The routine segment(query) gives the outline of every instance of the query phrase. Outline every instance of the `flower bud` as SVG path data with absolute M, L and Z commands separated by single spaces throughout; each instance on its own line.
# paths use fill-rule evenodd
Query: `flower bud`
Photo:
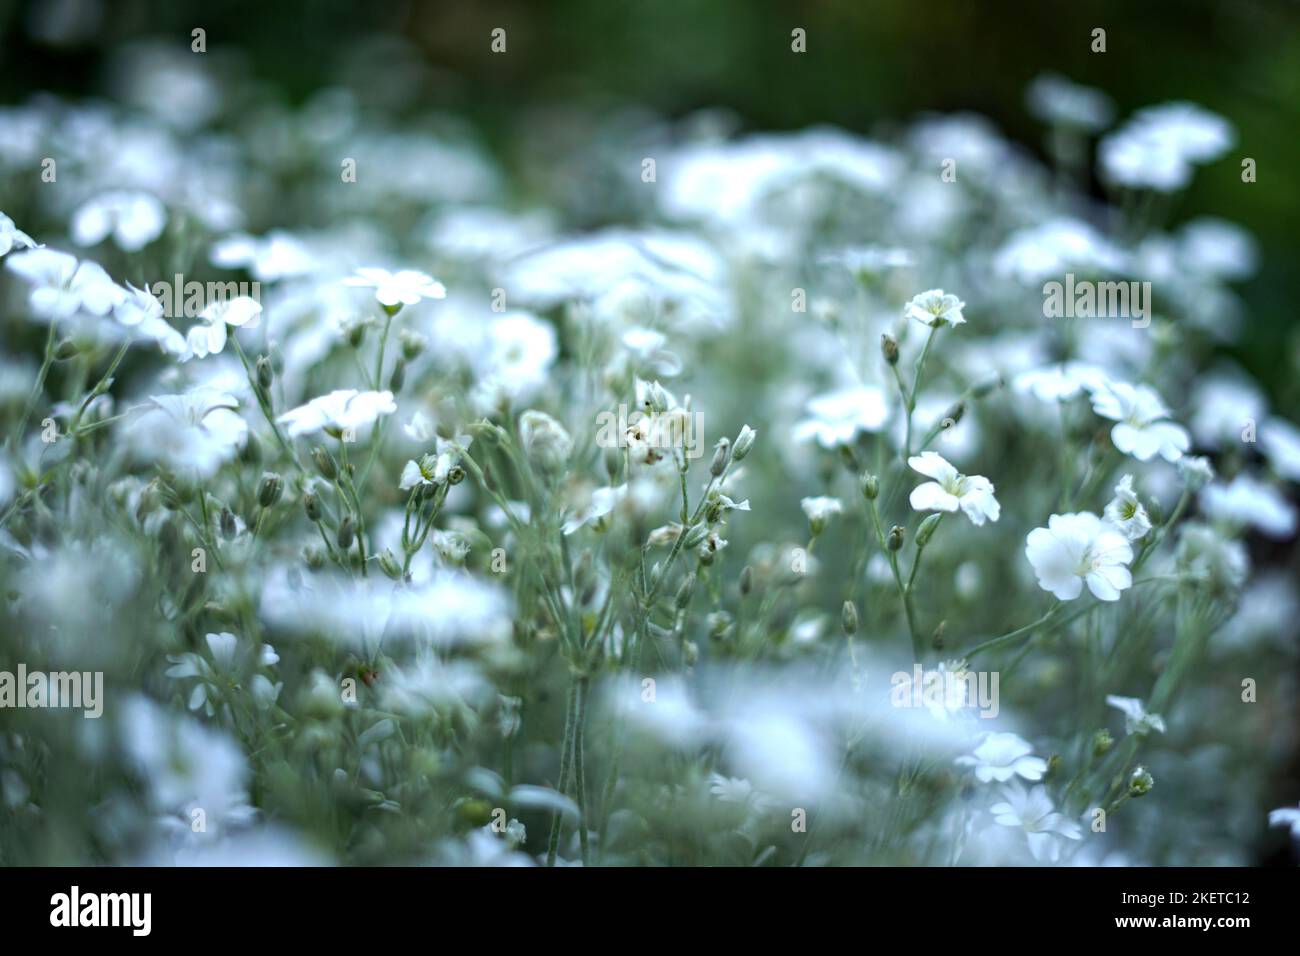
M 65 338 L 56 345 L 54 353 L 54 359 L 61 361 L 65 361 L 74 357 L 78 354 L 80 350 L 76 343 L 70 338 Z
M 386 576 L 393 580 L 399 580 L 402 576 L 402 569 L 390 549 L 386 549 L 378 556 L 378 563 L 381 570 Z
M 458 465 L 454 465 L 448 470 L 446 478 L 448 485 L 454 486 L 463 482 L 466 476 L 465 469 Z M 428 489 L 432 495 L 432 486 Z
M 685 665 L 689 667 L 693 666 L 698 662 L 699 656 L 699 652 L 698 645 L 691 641 L 685 641 L 683 644 L 683 656 Z
M 311 570 L 320 570 L 324 565 L 326 556 L 322 548 L 317 545 L 309 545 L 303 548 L 302 554 L 305 561 Z
M 519 427 L 524 450 L 531 465 L 541 474 L 548 477 L 558 475 L 565 468 L 572 450 L 572 440 L 569 434 L 559 422 L 549 415 L 536 410 L 527 410 L 521 415 Z
M 710 473 L 713 477 L 717 477 L 721 476 L 727 465 L 730 455 L 730 441 L 724 437 L 719 439 L 715 447 L 715 452 L 710 465 Z
M 1044 780 L 1050 780 L 1054 779 L 1059 775 L 1061 763 L 1061 758 L 1059 754 L 1053 754 L 1048 758 L 1047 767 L 1043 777 Z
M 350 514 L 345 516 L 339 525 L 337 533 L 337 543 L 340 549 L 346 552 L 350 549 L 355 537 L 352 517 Z
M 915 540 L 917 548 L 924 548 L 928 543 L 944 516 L 942 512 L 938 512 L 927 516 L 921 523 L 918 529 Z
M 863 474 L 861 481 L 861 487 L 864 498 L 869 501 L 873 501 L 878 497 L 879 491 L 879 481 L 878 477 L 872 474 Z
M 319 500 L 314 493 L 308 492 L 303 495 L 302 501 L 305 511 L 309 520 L 315 523 L 320 521 L 322 516 L 322 512 Z
M 689 604 L 693 596 L 696 583 L 696 575 L 693 572 L 684 578 L 677 592 L 675 599 L 675 605 L 678 610 L 684 610 Z
M 1133 771 L 1129 779 L 1128 790 L 1129 795 L 1134 798 L 1143 796 L 1150 792 L 1154 785 L 1154 779 L 1144 766 L 1138 765 Z
M 1109 730 L 1105 729 L 1100 729 L 1093 735 L 1091 745 L 1091 752 L 1094 758 L 1099 758 L 1108 752 L 1114 744 L 1114 740 Z
M 906 533 L 903 527 L 895 525 L 890 530 L 887 537 L 887 546 L 888 550 L 896 552 L 902 548 Z
M 406 363 L 404 358 L 399 357 L 396 362 L 390 377 L 389 388 L 394 393 L 400 392 L 404 384 L 405 376 Z
M 742 428 L 735 441 L 732 450 L 732 461 L 738 463 L 744 459 L 752 448 L 756 437 L 756 431 L 746 424 Z
M 248 464 L 256 464 L 260 463 L 262 457 L 260 441 L 256 437 L 254 433 L 250 430 L 247 434 L 246 442 L 240 450 L 239 457 L 242 462 Z
M 896 365 L 899 359 L 899 346 L 897 340 L 891 335 L 887 333 L 881 336 L 881 348 L 882 354 L 886 362 L 891 366 Z
M 354 321 L 349 324 L 346 330 L 347 339 L 350 345 L 355 349 L 359 349 L 363 342 L 365 337 L 367 326 L 365 322 L 361 321 Z
M 702 543 L 708 534 L 708 528 L 706 524 L 702 522 L 693 526 L 685 532 L 685 537 L 682 542 L 682 546 L 684 550 L 689 550 L 693 549 Z
M 264 472 L 261 479 L 258 490 L 258 502 L 264 508 L 270 508 L 279 501 L 283 491 L 283 483 L 280 475 L 273 472 Z
M 958 401 L 948 409 L 942 421 L 943 426 L 945 429 L 953 427 L 962 420 L 966 409 L 965 401 Z
M 273 380 L 273 368 L 270 360 L 267 356 L 263 355 L 256 360 L 255 366 L 257 382 L 259 387 L 263 392 L 267 392 L 271 387 Z
M 321 475 L 329 481 L 334 481 L 338 474 L 336 462 L 327 449 L 322 446 L 315 446 L 311 453 L 313 459 Z
M 706 619 L 708 631 L 710 638 L 716 640 L 721 640 L 728 636 L 732 628 L 733 622 L 732 616 L 727 611 L 718 611 L 709 614 Z
M 843 630 L 846 636 L 852 637 L 857 633 L 859 624 L 857 610 L 855 604 L 851 601 L 846 600 L 843 605 L 842 611 L 841 622 Z
M 741 596 L 746 596 L 752 591 L 752 580 L 753 574 L 751 566 L 747 565 L 743 567 L 739 577 L 739 588 Z
M 412 361 L 422 354 L 427 346 L 428 341 L 426 337 L 420 334 L 404 328 L 399 333 L 399 340 L 403 357 L 407 362 Z

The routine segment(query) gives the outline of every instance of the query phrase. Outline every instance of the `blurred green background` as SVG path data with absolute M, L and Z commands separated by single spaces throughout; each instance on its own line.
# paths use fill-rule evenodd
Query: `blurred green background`
M 1300 197 L 1293 148 L 1300 125 L 1300 4 L 1286 0 L 1113 0 L 1087 3 L 954 0 L 652 0 L 487 0 L 483 2 L 200 2 L 184 0 L 0 0 L 0 103 L 17 103 L 41 89 L 73 96 L 103 95 L 111 50 L 134 39 L 169 39 L 184 47 L 194 26 L 206 28 L 210 52 L 233 56 L 242 78 L 269 86 L 292 104 L 324 86 L 347 82 L 365 102 L 400 110 L 441 109 L 468 117 L 508 161 L 517 133 L 552 116 L 639 106 L 672 119 L 709 106 L 733 110 L 747 129 L 790 129 L 826 121 L 863 133 L 888 133 L 891 124 L 926 110 L 976 110 L 988 116 L 1010 137 L 1041 154 L 1043 130 L 1024 109 L 1024 88 L 1043 69 L 1104 90 L 1116 100 L 1121 119 L 1137 107 L 1170 99 L 1191 99 L 1229 118 L 1239 132 L 1238 148 L 1201 172 L 1174 212 L 1176 221 L 1200 214 L 1220 215 L 1249 227 L 1260 241 L 1262 265 L 1258 278 L 1242 287 L 1252 320 L 1233 356 L 1270 388 L 1281 410 L 1300 400 L 1300 335 L 1292 320 Z M 1239 161 L 1246 155 L 1257 160 L 1258 182 L 1242 184 Z M 790 30 L 807 30 L 808 52 L 790 55 Z M 490 31 L 507 28 L 507 55 L 490 52 Z M 1090 52 L 1091 30 L 1107 29 L 1107 53 Z M 40 24 L 52 21 L 80 24 L 55 38 Z M 411 52 L 427 64 L 411 75 Z

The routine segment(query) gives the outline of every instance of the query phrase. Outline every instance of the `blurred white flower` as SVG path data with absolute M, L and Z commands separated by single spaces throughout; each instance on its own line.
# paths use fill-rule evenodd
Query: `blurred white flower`
M 1041 780 L 1047 769 L 1047 762 L 1043 759 L 1032 755 L 1032 745 L 1014 733 L 988 733 L 970 755 L 958 756 L 954 762 L 960 766 L 973 767 L 978 780 L 985 783 L 994 781 L 1004 783 L 1017 776 L 1030 781 Z
M 214 243 L 209 255 L 211 262 L 222 268 L 233 269 L 246 268 L 258 282 L 272 282 L 282 279 L 308 274 L 316 268 L 316 258 L 305 243 L 290 233 L 274 230 L 260 238 L 241 233 L 228 236 Z
M 802 509 L 807 517 L 814 534 L 819 534 L 825 527 L 831 518 L 840 515 L 843 510 L 843 506 L 839 498 L 824 496 L 802 498 L 800 503 Z
M 1268 819 L 1270 826 L 1276 826 L 1289 827 L 1293 838 L 1300 840 L 1300 807 L 1284 807 L 1270 811 Z
M 38 244 L 27 234 L 17 229 L 12 219 L 0 211 L 0 258 L 12 251 L 35 248 Z
M 1082 512 L 1050 516 L 1047 528 L 1036 528 L 1028 534 L 1025 554 L 1036 574 L 1039 586 L 1062 600 L 1072 600 L 1080 596 L 1084 583 L 1097 598 L 1104 601 L 1118 601 L 1121 591 L 1131 586 L 1132 578 L 1127 565 L 1134 559 L 1130 542 L 1119 532 L 1092 513 Z
M 1059 124 L 1087 132 L 1093 132 L 1105 128 L 1114 118 L 1114 103 L 1104 91 L 1074 83 L 1059 74 L 1048 72 L 1035 77 L 1028 90 L 1027 99 L 1030 110 L 1037 118 L 1046 122 Z
M 69 318 L 82 310 L 98 316 L 108 315 L 125 294 L 98 264 L 90 261 L 80 262 L 70 254 L 43 248 L 35 248 L 11 255 L 6 259 L 7 267 L 30 283 L 28 305 L 38 317 L 50 319 Z
M 1055 217 L 1043 223 L 1018 229 L 1008 237 L 994 256 L 994 270 L 997 274 L 1013 278 L 1027 285 L 1038 285 L 1051 278 L 1061 279 L 1068 273 L 1103 274 L 1121 272 L 1127 268 L 1129 257 L 1125 252 L 1086 221 L 1070 217 Z
M 1300 429 L 1288 420 L 1278 417 L 1271 417 L 1259 424 L 1258 435 L 1260 447 L 1270 466 L 1281 477 L 1294 482 L 1300 482 Z
M 997 823 L 1004 826 L 1021 828 L 1026 835 L 1030 851 L 1035 860 L 1053 862 L 1059 860 L 1063 846 L 1061 839 L 1078 840 L 1082 839 L 1082 831 L 1078 824 L 1057 812 L 1044 785 L 1037 785 L 1027 792 L 1021 784 L 1014 783 L 1003 790 L 1004 801 L 990 807 Z
M 1133 489 L 1133 475 L 1125 474 L 1114 488 L 1114 497 L 1107 505 L 1104 512 L 1104 517 L 1131 541 L 1139 540 L 1149 532 L 1152 526 L 1148 515 Z
M 1016 376 L 1012 383 L 1013 389 L 1019 393 L 1029 393 L 1042 402 L 1057 402 L 1070 400 L 1085 392 L 1090 393 L 1105 386 L 1109 379 L 1102 367 L 1082 362 L 1072 361 L 1063 364 L 1025 371 Z
M 384 269 L 367 267 L 356 269 L 356 275 L 343 280 L 345 285 L 375 289 L 374 296 L 379 304 L 390 310 L 415 304 L 424 299 L 442 299 L 447 295 L 444 285 L 423 272 L 411 270 L 402 270 L 394 273 Z
M 1163 718 L 1158 714 L 1148 713 L 1141 699 L 1112 695 L 1108 695 L 1105 700 L 1108 705 L 1121 711 L 1125 716 L 1125 728 L 1127 734 L 1145 735 L 1153 731 L 1164 733 L 1166 728 Z
M 966 476 L 961 474 L 938 453 L 927 451 L 908 459 L 909 466 L 916 471 L 935 480 L 917 486 L 910 494 L 909 502 L 915 510 L 955 512 L 960 508 L 975 526 L 982 526 L 987 519 L 996 522 L 1000 515 L 1000 506 L 994 495 L 995 488 L 987 478 L 977 475 Z
M 1228 484 L 1216 483 L 1205 486 L 1200 493 L 1201 507 L 1211 519 L 1237 526 L 1250 526 L 1273 538 L 1288 538 L 1295 532 L 1297 521 L 1296 509 L 1276 488 L 1242 472 Z
M 489 325 L 485 347 L 473 356 L 472 361 L 479 380 L 476 389 L 477 405 L 491 409 L 503 395 L 513 401 L 529 399 L 545 382 L 558 353 L 558 342 L 553 325 L 525 312 L 504 313 Z
M 1180 255 L 1187 267 L 1198 274 L 1225 280 L 1243 280 L 1254 274 L 1257 268 L 1258 250 L 1254 239 L 1249 232 L 1234 223 L 1211 217 L 1200 217 L 1187 223 L 1181 231 Z
M 142 413 L 128 420 L 123 429 L 128 443 L 139 460 L 162 462 L 175 472 L 203 479 L 210 478 L 222 464 L 231 459 L 243 444 L 248 433 L 248 426 L 238 413 L 238 401 L 232 394 L 200 387 L 185 394 L 153 395 Z
M 354 389 L 340 389 L 312 400 L 279 416 L 277 421 L 285 426 L 290 437 L 309 435 L 323 430 L 336 438 L 346 432 L 372 424 L 382 416 L 396 412 L 396 406 L 391 391 L 358 391 Z
M 1091 393 L 1094 413 L 1118 423 L 1111 430 L 1111 440 L 1119 451 L 1145 462 L 1159 454 L 1165 461 L 1176 462 L 1190 447 L 1190 437 L 1183 427 L 1169 420 L 1170 412 L 1154 389 L 1146 385 L 1134 386 L 1124 382 L 1111 381 Z
M 913 297 L 905 308 L 905 316 L 931 328 L 938 328 L 946 324 L 957 325 L 964 324 L 966 320 L 962 312 L 966 304 L 952 294 L 945 294 L 941 288 L 920 293 Z
M 83 204 L 73 213 L 70 230 L 73 241 L 81 247 L 94 246 L 110 236 L 118 247 L 127 252 L 137 252 L 162 234 L 167 222 L 166 209 L 157 198 L 145 192 L 125 190 L 104 193 Z
M 796 424 L 793 431 L 794 440 L 800 442 L 814 438 L 823 448 L 833 448 L 838 445 L 851 443 L 860 432 L 877 432 L 885 425 L 889 410 L 883 390 L 873 386 L 862 386 L 819 395 L 810 400 L 806 407 L 807 417 Z

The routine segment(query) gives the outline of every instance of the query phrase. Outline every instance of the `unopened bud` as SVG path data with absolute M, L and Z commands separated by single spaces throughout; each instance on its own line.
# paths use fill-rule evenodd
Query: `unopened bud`
M 721 476 L 727 465 L 730 455 L 730 441 L 724 437 L 719 439 L 715 447 L 715 452 L 710 465 L 710 473 L 713 477 L 717 477 Z
M 312 451 L 312 458 L 322 476 L 330 481 L 335 480 L 338 474 L 336 462 L 328 450 L 322 446 L 316 446 Z
M 395 393 L 400 392 L 404 384 L 406 364 L 405 359 L 399 357 L 396 362 L 390 378 L 389 389 Z
M 61 361 L 65 361 L 74 357 L 80 352 L 78 345 L 70 338 L 65 338 L 56 345 L 54 353 L 54 359 Z
M 337 533 L 337 543 L 340 549 L 346 552 L 350 549 L 355 537 L 352 517 L 350 514 L 345 516 L 339 525 Z
M 321 521 L 322 512 L 319 500 L 314 493 L 308 492 L 303 495 L 302 501 L 308 519 L 314 523 Z
M 878 497 L 879 491 L 879 481 L 878 477 L 872 474 L 864 474 L 861 481 L 861 487 L 864 498 L 870 501 L 874 501 Z
M 887 333 L 881 336 L 881 348 L 882 354 L 886 362 L 891 366 L 896 365 L 899 359 L 899 346 L 897 340 L 891 335 Z
M 751 566 L 747 565 L 742 568 L 739 578 L 739 588 L 741 596 L 746 596 L 752 591 L 752 580 L 753 574 Z
M 1134 798 L 1143 796 L 1150 792 L 1154 785 L 1154 779 L 1144 766 L 1138 765 L 1133 771 L 1129 779 L 1128 790 L 1129 795 Z
M 219 520 L 221 532 L 224 538 L 233 538 L 237 532 L 237 525 L 235 517 L 233 513 L 228 506 L 223 506 L 221 510 Z
M 923 549 L 928 543 L 944 516 L 942 512 L 928 515 L 921 523 L 916 534 L 916 546 Z
M 689 550 L 693 549 L 702 543 L 708 534 L 708 528 L 706 524 L 702 522 L 693 526 L 685 532 L 685 536 L 682 542 L 682 546 L 684 550 Z
M 427 346 L 428 339 L 420 334 L 403 328 L 399 333 L 402 356 L 409 362 L 421 355 Z
M 675 605 L 678 610 L 684 610 L 689 604 L 693 596 L 696 583 L 696 575 L 691 573 L 684 578 L 677 592 L 675 599 Z
M 262 391 L 265 392 L 269 390 L 273 381 L 273 370 L 271 362 L 267 356 L 263 355 L 258 358 L 256 362 L 256 374 L 257 382 Z
M 258 490 L 258 502 L 264 508 L 269 508 L 278 502 L 283 492 L 283 483 L 280 475 L 273 472 L 265 472 L 262 476 Z
M 402 576 L 402 569 L 390 549 L 386 549 L 378 556 L 378 563 L 381 570 L 386 576 L 393 580 L 399 580 Z
M 756 438 L 756 431 L 746 424 L 742 428 L 736 439 L 732 449 L 732 461 L 738 463 L 744 459 L 752 448 Z
M 895 552 L 901 549 L 903 545 L 906 533 L 903 527 L 895 525 L 890 530 L 887 537 L 887 546 L 889 550 Z
M 325 560 L 325 554 L 322 548 L 317 545 L 308 545 L 303 550 L 303 558 L 311 570 L 318 570 L 324 566 Z
M 1099 758 L 1108 752 L 1114 744 L 1114 740 L 1109 730 L 1103 729 L 1098 731 L 1092 736 L 1091 751 L 1094 758 Z
M 855 604 L 851 601 L 846 600 L 843 605 L 841 620 L 843 630 L 846 635 L 850 637 L 854 636 L 857 632 L 859 623 L 857 610 Z

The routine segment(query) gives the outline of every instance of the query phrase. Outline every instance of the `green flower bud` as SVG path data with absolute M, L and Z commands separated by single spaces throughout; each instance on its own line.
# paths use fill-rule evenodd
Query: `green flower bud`
M 746 596 L 752 591 L 752 580 L 753 574 L 751 566 L 747 565 L 742 570 L 739 577 L 739 588 L 741 596 Z
M 1144 766 L 1138 765 L 1133 771 L 1129 779 L 1128 790 L 1130 797 L 1140 797 L 1149 793 L 1154 786 L 1154 779 Z
M 566 466 L 573 447 L 572 439 L 562 425 L 550 415 L 536 410 L 527 410 L 521 415 L 519 427 L 522 443 L 529 462 L 538 473 L 550 477 L 559 475 Z
M 721 476 L 727 465 L 730 455 L 730 441 L 724 437 L 719 439 L 715 447 L 715 452 L 710 465 L 710 474 L 715 478 Z
M 944 516 L 942 512 L 929 515 L 921 522 L 916 535 L 916 544 L 918 548 L 924 548 L 928 543 Z
M 1091 751 L 1094 758 L 1099 758 L 1108 752 L 1114 744 L 1114 740 L 1109 730 L 1105 729 L 1100 729 L 1093 735 L 1091 745 Z
M 888 550 L 896 552 L 902 548 L 906 533 L 903 527 L 895 525 L 889 531 L 886 542 Z
M 261 462 L 262 456 L 261 445 L 254 433 L 250 430 L 247 434 L 247 438 L 245 444 L 240 450 L 239 457 L 242 462 L 255 465 Z
M 262 476 L 258 491 L 258 502 L 264 508 L 270 508 L 279 501 L 283 491 L 283 483 L 280 475 L 273 472 L 265 472 Z
M 857 633 L 859 624 L 857 610 L 855 604 L 851 601 L 846 600 L 843 605 L 841 619 L 842 628 L 846 636 L 851 637 Z
M 78 345 L 70 338 L 65 338 L 56 345 L 54 353 L 54 358 L 59 361 L 65 361 L 75 357 L 80 351 Z
M 675 599 L 675 605 L 678 610 L 684 610 L 689 604 L 693 596 L 696 583 L 696 575 L 693 572 L 684 578 L 677 592 Z
M 882 354 L 886 362 L 891 366 L 896 365 L 899 359 L 899 346 L 897 340 L 891 335 L 887 333 L 881 336 L 881 348 Z
M 367 327 L 366 323 L 362 321 L 354 321 L 349 324 L 346 331 L 347 339 L 352 348 L 359 349 L 364 341 Z
M 309 520 L 315 523 L 319 522 L 322 517 L 322 511 L 320 503 L 317 497 L 314 493 L 308 492 L 303 495 L 302 501 L 305 511 Z
M 402 576 L 402 569 L 390 549 L 386 549 L 378 556 L 378 563 L 381 570 L 386 576 L 393 580 L 399 580 Z
M 732 461 L 738 463 L 744 459 L 752 448 L 756 437 L 756 431 L 746 424 L 742 428 L 735 441 L 732 450 Z
M 313 460 L 322 476 L 329 481 L 334 481 L 338 475 L 337 463 L 327 449 L 322 446 L 315 446 L 311 453 Z
M 685 550 L 692 550 L 702 543 L 707 536 L 708 532 L 708 528 L 706 524 L 702 522 L 693 526 L 684 532 L 684 536 L 681 547 Z
M 321 547 L 317 545 L 309 545 L 303 548 L 303 557 L 308 566 L 312 570 L 320 570 L 325 564 L 326 555 Z
M 861 487 L 864 498 L 870 501 L 875 501 L 879 494 L 879 481 L 878 477 L 872 474 L 864 474 L 861 481 Z
M 237 523 L 234 515 L 229 507 L 223 505 L 220 513 L 219 522 L 222 535 L 226 538 L 233 538 L 237 533 Z
M 399 333 L 399 340 L 403 357 L 407 362 L 412 361 L 422 354 L 427 346 L 428 340 L 425 336 L 404 328 Z
M 337 533 L 337 543 L 339 548 L 346 552 L 351 548 L 355 537 L 352 517 L 350 514 L 345 516 L 339 525 Z
M 263 355 L 258 358 L 255 364 L 257 383 L 261 390 L 265 392 L 269 390 L 273 381 L 273 371 L 271 361 L 267 356 Z
M 400 392 L 405 380 L 405 372 L 406 366 L 405 359 L 399 357 L 396 362 L 390 377 L 390 381 L 389 386 L 391 391 L 395 393 Z

